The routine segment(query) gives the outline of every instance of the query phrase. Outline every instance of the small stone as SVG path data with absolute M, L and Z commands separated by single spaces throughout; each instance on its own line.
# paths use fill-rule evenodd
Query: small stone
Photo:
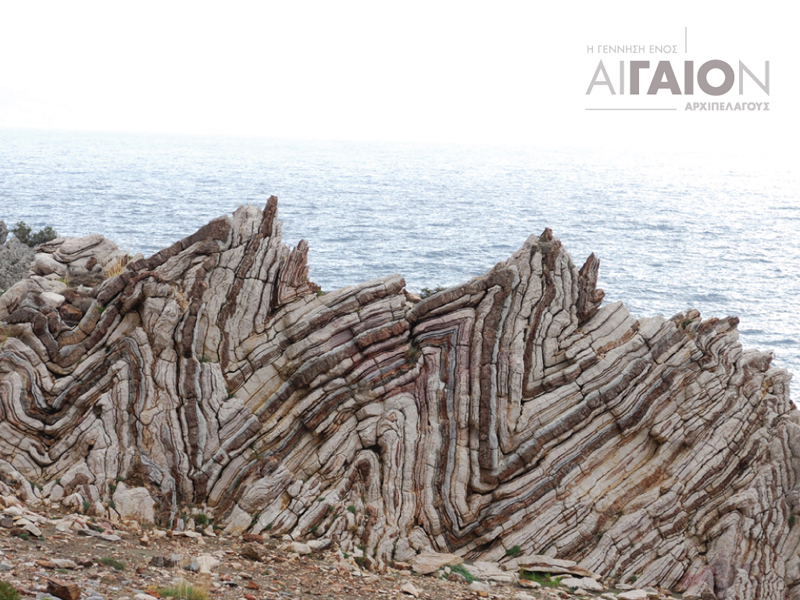
M 480 597 L 485 598 L 489 596 L 490 589 L 485 583 L 474 581 L 468 585 L 468 588 L 474 592 Z
M 282 547 L 285 550 L 289 552 L 293 552 L 304 555 L 312 553 L 312 549 L 306 544 L 298 542 L 291 542 Z
M 65 302 L 65 298 L 61 295 L 53 292 L 41 292 L 41 298 L 48 304 L 54 308 L 58 308 Z
M 51 561 L 55 566 L 56 568 L 73 570 L 78 568 L 78 565 L 74 561 L 67 559 L 51 559 Z
M 530 589 L 534 589 L 541 588 L 541 584 L 537 582 L 524 579 L 519 579 L 518 584 L 522 587 Z
M 198 572 L 201 574 L 207 574 L 211 573 L 211 570 L 221 564 L 219 560 L 212 555 L 208 554 L 204 554 L 198 557 L 197 561 L 199 569 Z
M 420 594 L 419 590 L 410 582 L 404 582 L 400 587 L 400 591 L 406 594 L 413 596 L 415 598 L 419 598 Z
M 56 579 L 47 579 L 46 593 L 50 594 L 62 600 L 80 600 L 81 589 L 78 585 L 60 580 Z
M 35 564 L 40 567 L 48 569 L 53 569 L 57 568 L 54 563 L 48 560 L 40 559 L 35 561 Z
M 331 546 L 332 540 L 328 538 L 329 539 L 320 539 L 310 540 L 306 542 L 306 546 L 307 545 L 314 551 L 321 551 L 326 549 Z
M 254 582 L 255 581 L 249 580 L 246 585 L 247 589 L 258 590 L 261 588 Z
M 10 564 L 4 561 L 0 563 L 0 572 L 7 572 L 13 570 L 14 567 Z
M 584 578 L 568 577 L 560 580 L 561 585 L 575 590 L 580 589 L 586 591 L 601 592 L 604 590 L 603 586 L 592 578 Z
M 148 594 L 144 593 L 138 593 L 134 596 L 134 600 L 158 600 L 157 598 Z
M 447 575 L 447 579 L 454 582 L 466 584 L 467 580 L 465 576 L 460 573 L 452 572 Z
M 626 591 L 617 595 L 617 600 L 645 600 L 648 598 L 648 594 L 646 591 L 639 589 L 633 589 L 635 590 Z
M 248 533 L 244 533 L 241 537 L 242 537 L 243 541 L 247 542 L 256 543 L 263 543 L 264 539 L 262 535 Z
M 198 559 L 192 558 L 187 564 L 183 565 L 182 569 L 188 570 L 188 571 L 197 573 L 199 570 L 199 564 L 197 560 Z
M 263 562 L 265 556 L 265 552 L 260 546 L 256 544 L 251 543 L 246 545 L 240 550 L 240 555 L 251 560 L 258 562 Z

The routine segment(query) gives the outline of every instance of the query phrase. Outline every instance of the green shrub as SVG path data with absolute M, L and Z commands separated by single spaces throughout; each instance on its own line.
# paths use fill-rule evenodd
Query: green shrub
M 507 550 L 505 554 L 507 556 L 511 557 L 515 557 L 519 556 L 522 552 L 522 550 L 519 545 L 515 545 Z
M 30 227 L 20 220 L 11 231 L 17 238 L 21 242 L 31 247 L 53 240 L 57 237 L 57 233 L 49 225 L 34 234 Z
M 420 298 L 425 299 L 440 292 L 448 288 L 441 286 L 437 286 L 433 289 L 429 288 L 422 288 L 420 292 Z
M 450 569 L 452 573 L 456 573 L 462 575 L 466 580 L 468 584 L 474 582 L 475 578 L 463 565 L 459 564 L 460 565 L 451 565 Z
M 119 560 L 109 557 L 104 557 L 99 560 L 100 564 L 104 565 L 104 566 L 112 568 L 119 571 L 123 571 L 125 568 L 125 564 Z
M 519 574 L 519 578 L 537 583 L 544 587 L 557 587 L 558 583 L 550 579 L 550 573 L 532 572 L 522 569 Z
M 182 580 L 170 587 L 158 589 L 159 595 L 163 597 L 173 597 L 180 600 L 208 600 L 209 596 L 205 589 Z

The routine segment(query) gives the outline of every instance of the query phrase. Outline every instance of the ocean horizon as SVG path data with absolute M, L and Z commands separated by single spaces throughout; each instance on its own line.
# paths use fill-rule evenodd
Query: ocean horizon
M 601 259 L 599 286 L 606 291 L 606 302 L 623 301 L 634 316 L 671 315 L 694 307 L 705 317 L 739 316 L 740 339 L 745 347 L 774 352 L 776 366 L 800 370 L 800 205 L 798 177 L 789 163 L 746 155 L 636 149 L 602 152 L 586 149 L 368 142 L 299 141 L 213 136 L 90 133 L 0 129 L 0 218 L 10 226 L 21 220 L 36 229 L 49 224 L 65 237 L 101 233 L 131 253 L 152 254 L 242 204 L 264 205 L 271 194 L 278 197 L 285 244 L 308 240 L 310 277 L 326 291 L 399 272 L 411 291 L 458 284 L 480 274 L 509 257 L 531 235 L 551 227 L 579 267 L 592 251 Z

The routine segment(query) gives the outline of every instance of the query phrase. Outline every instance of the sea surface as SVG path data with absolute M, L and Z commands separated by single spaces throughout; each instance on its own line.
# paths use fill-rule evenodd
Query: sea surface
M 622 300 L 636 316 L 671 315 L 693 306 L 706 317 L 737 315 L 743 345 L 775 352 L 775 364 L 800 372 L 800 177 L 791 162 L 755 157 L 755 152 L 710 153 L 639 148 L 617 151 L 521 147 L 294 141 L 216 137 L 0 130 L 0 218 L 10 225 L 21 220 L 36 228 L 51 224 L 61 235 L 78 236 L 101 232 L 132 253 L 150 254 L 195 231 L 211 219 L 247 203 L 263 206 L 271 194 L 278 196 L 285 243 L 309 240 L 310 278 L 327 290 L 395 273 L 404 274 L 409 290 L 453 285 L 480 274 L 506 258 L 530 236 L 550 226 L 580 266 L 592 251 L 601 258 L 599 286 L 606 290 L 606 301 Z

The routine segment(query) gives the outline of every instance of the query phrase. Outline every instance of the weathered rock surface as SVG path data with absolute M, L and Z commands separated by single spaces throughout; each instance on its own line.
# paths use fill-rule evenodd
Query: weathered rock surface
M 114 482 L 149 491 L 156 522 L 176 524 L 183 506 L 200 505 L 231 531 L 330 539 L 378 565 L 428 552 L 451 553 L 470 560 L 520 562 L 542 553 L 614 580 L 726 598 L 800 598 L 800 485 L 800 415 L 789 399 L 789 373 L 772 367 L 770 354 L 740 349 L 735 318 L 701 320 L 698 312 L 636 320 L 619 302 L 601 306 L 603 292 L 595 288 L 599 261 L 592 255 L 579 271 L 549 229 L 484 275 L 416 303 L 406 299 L 402 277 L 393 276 L 320 295 L 307 277 L 305 242 L 292 250 L 281 244 L 274 197 L 263 211 L 246 206 L 151 257 L 130 261 L 102 236 L 55 240 L 38 248 L 53 259 L 38 260 L 34 271 L 0 298 L 3 344 L 0 348 L 0 487 L 33 505 L 46 499 L 104 510 L 112 500 Z M 57 308 L 41 297 L 45 291 L 65 298 Z
M 23 278 L 34 259 L 34 253 L 33 249 L 19 241 L 15 236 L 6 241 L 0 242 L 0 294 L 1 294 Z M 0 238 L 7 238 L 7 231 L 4 224 L 0 228 Z

